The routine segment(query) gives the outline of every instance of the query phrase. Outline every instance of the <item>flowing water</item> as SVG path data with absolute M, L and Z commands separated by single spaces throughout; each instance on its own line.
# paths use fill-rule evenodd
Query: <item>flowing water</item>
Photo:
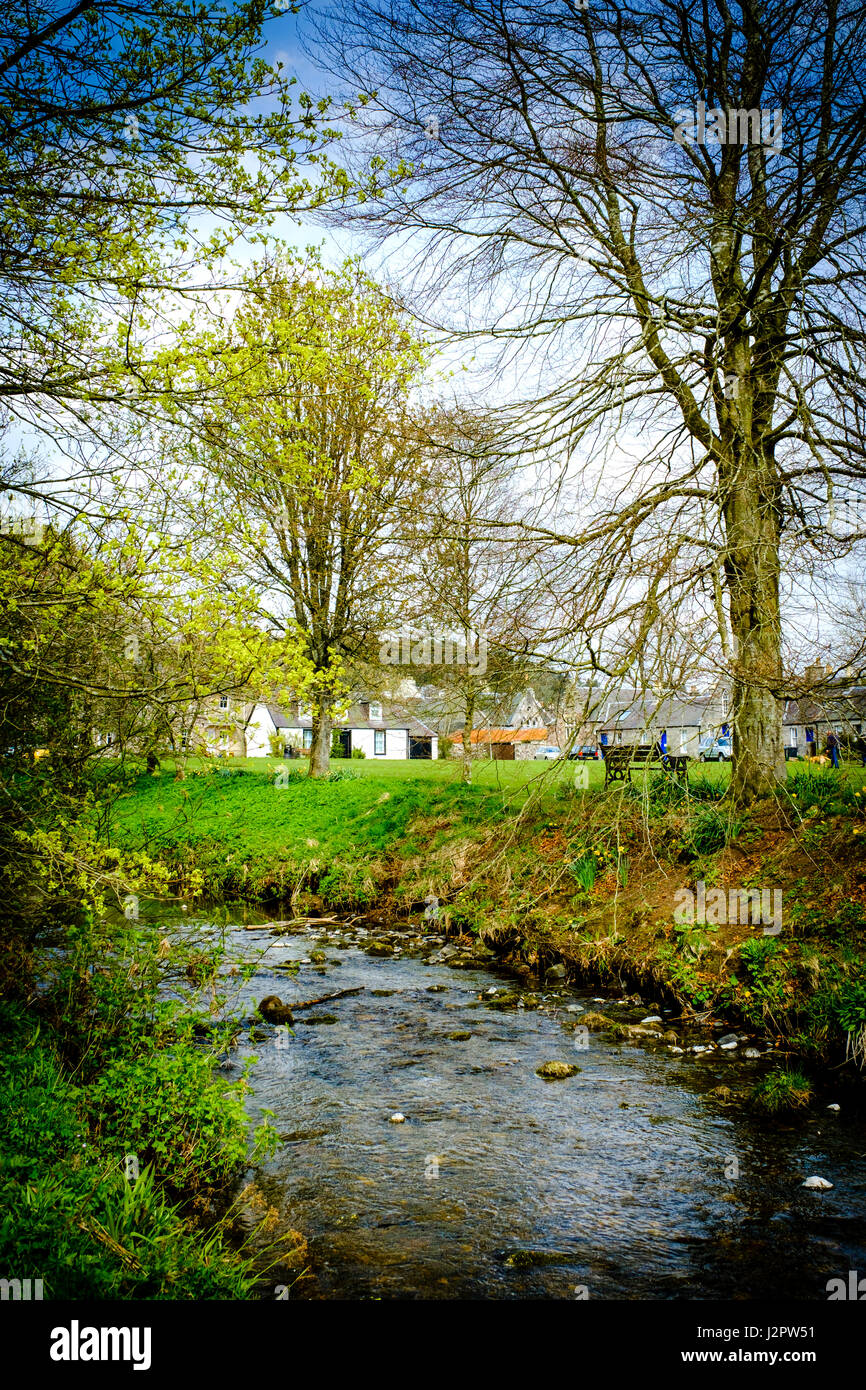
M 723 1106 L 706 1095 L 714 1087 L 753 1085 L 777 1056 L 745 1061 L 743 1048 L 676 1055 L 661 1040 L 641 1045 L 573 1031 L 584 1008 L 633 1022 L 663 1010 L 623 999 L 620 990 L 595 1003 L 591 992 L 535 985 L 541 1002 L 496 969 L 457 969 L 427 961 L 443 943 L 385 933 L 401 954 L 375 957 L 366 950 L 382 929 L 357 921 L 352 925 L 325 923 L 279 938 L 228 926 L 229 961 L 255 961 L 255 972 L 231 1005 L 241 1015 L 270 993 L 288 1002 L 361 985 L 364 992 L 297 1013 L 294 1033 L 268 1028 L 256 1043 L 243 1031 L 225 1074 L 237 1075 L 246 1056 L 257 1056 L 248 1106 L 254 1121 L 271 1109 L 281 1140 L 274 1156 L 246 1176 L 309 1242 L 310 1274 L 292 1287 L 291 1298 L 827 1299 L 826 1281 L 866 1267 L 866 1114 L 858 1085 L 844 1083 L 820 1096 L 805 1116 L 785 1122 L 760 1118 L 742 1102 Z M 581 1071 L 567 1079 L 545 1081 L 535 1070 L 549 1059 L 575 1064 Z M 521 988 L 530 1007 L 495 1010 L 490 1001 Z M 829 1192 L 810 1192 L 801 1185 L 813 1173 L 835 1184 Z M 261 908 L 240 908 L 228 920 L 265 921 Z M 206 934 L 219 930 L 198 913 L 186 929 Z M 682 1035 L 685 1047 L 719 1038 L 716 1033 Z M 297 976 L 279 967 L 303 959 Z M 326 965 L 309 959 L 313 950 L 325 950 Z

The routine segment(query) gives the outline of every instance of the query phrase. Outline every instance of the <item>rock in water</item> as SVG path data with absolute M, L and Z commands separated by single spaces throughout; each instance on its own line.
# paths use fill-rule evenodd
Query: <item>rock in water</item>
M 404 1123 L 406 1117 L 400 1112 L 396 1112 L 390 1116 L 390 1123 L 397 1124 Z
M 805 1189 L 814 1190 L 826 1191 L 832 1189 L 834 1185 L 831 1182 L 819 1176 L 813 1175 L 806 1179 L 802 1185 Z
M 565 966 L 561 964 L 555 964 L 546 971 L 546 980 L 551 981 L 562 981 L 566 979 L 567 973 Z
M 290 1007 L 284 1004 L 279 996 L 269 995 L 260 1002 L 258 1009 L 263 1019 L 270 1023 L 277 1024 L 286 1024 L 293 1027 L 294 1019 Z
M 646 1017 L 639 1022 L 642 1025 L 659 1023 L 663 1022 L 661 1016 L 655 1014 Z
M 832 1103 L 827 1106 L 828 1110 L 832 1112 L 840 1112 L 840 1106 L 836 1103 Z
M 718 1039 L 718 1046 L 726 1049 L 736 1047 L 738 1044 L 738 1036 L 731 1033 L 724 1035 Z
M 546 1080 L 570 1078 L 581 1070 L 578 1066 L 559 1061 L 553 1060 L 545 1063 L 536 1069 L 536 1074 Z

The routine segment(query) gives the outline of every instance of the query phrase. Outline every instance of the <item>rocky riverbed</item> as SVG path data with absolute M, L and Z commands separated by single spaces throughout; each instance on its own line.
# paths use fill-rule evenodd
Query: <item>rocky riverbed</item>
M 200 912 L 166 923 L 166 930 L 225 934 L 227 983 L 247 964 L 253 972 L 238 988 L 233 1012 L 246 1018 L 263 997 L 277 995 L 287 1004 L 346 989 L 362 991 L 296 1013 L 293 1027 L 244 1027 L 225 1063 L 229 1076 L 254 1054 L 250 1117 L 273 1111 L 280 1144 L 272 1159 L 245 1175 L 247 1201 L 306 1236 L 305 1276 L 277 1268 L 262 1286 L 262 1297 L 323 1298 L 826 1298 L 827 1281 L 866 1265 L 866 1119 L 856 1086 L 825 1087 L 808 1111 L 785 1122 L 757 1116 L 747 1103 L 750 1090 L 775 1057 L 765 1044 L 710 1019 L 684 1018 L 655 998 L 571 989 L 556 965 L 540 980 L 516 980 L 498 970 L 495 956 L 471 941 L 449 941 L 422 921 L 394 927 L 363 917 L 247 929 L 265 922 L 260 910 L 239 907 L 222 927 Z M 816 1175 L 831 1187 L 804 1186 Z

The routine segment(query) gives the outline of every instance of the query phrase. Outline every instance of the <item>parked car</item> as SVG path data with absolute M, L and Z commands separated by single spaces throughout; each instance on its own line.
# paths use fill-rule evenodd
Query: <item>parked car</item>
M 701 761 L 732 761 L 732 739 L 728 737 L 720 737 L 707 744 L 701 751 L 699 756 Z
M 562 751 L 558 746 L 550 745 L 546 745 L 540 747 L 535 756 L 535 760 L 555 760 L 562 757 Z
M 568 755 L 569 760 L 580 760 L 599 759 L 602 755 L 600 749 L 593 745 L 585 745 L 571 750 Z

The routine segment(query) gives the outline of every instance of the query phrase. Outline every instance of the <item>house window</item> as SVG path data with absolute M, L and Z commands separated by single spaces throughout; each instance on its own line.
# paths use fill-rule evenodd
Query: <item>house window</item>
M 303 746 L 306 750 L 312 747 L 313 735 L 312 729 L 303 729 Z
M 374 733 L 374 755 L 385 755 L 385 731 L 377 729 Z
M 188 746 L 189 738 L 188 733 L 184 732 L 180 734 L 180 746 L 183 750 Z
M 383 718 L 382 711 L 382 707 L 381 703 L 370 703 L 370 714 L 369 716 L 372 721 L 379 721 Z
M 219 709 L 229 709 L 229 697 L 226 695 L 221 695 L 219 698 Z

